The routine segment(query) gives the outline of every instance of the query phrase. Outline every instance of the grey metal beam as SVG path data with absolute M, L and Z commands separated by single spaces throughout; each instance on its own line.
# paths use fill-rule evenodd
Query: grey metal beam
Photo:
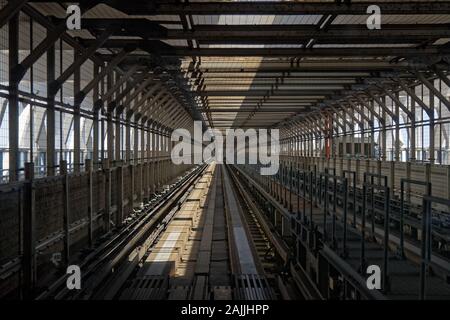
M 123 75 L 116 81 L 112 85 L 108 90 L 107 92 L 102 95 L 100 100 L 105 101 L 109 100 L 113 96 L 115 92 L 119 90 L 122 85 L 123 84 L 128 81 L 129 81 L 131 76 L 140 68 L 136 65 L 131 68 Z M 144 72 L 142 75 L 141 73 L 141 77 L 145 76 Z
M 449 111 L 450 111 L 450 102 L 425 76 L 420 72 L 415 72 L 415 73 L 418 78 L 430 91 L 431 92 L 446 106 Z
M 92 164 L 95 169 L 98 167 L 97 164 L 99 157 L 99 109 L 94 107 L 93 112 L 93 124 L 92 133 L 93 139 L 92 146 L 93 150 L 92 159 Z M 94 101 L 98 99 L 99 97 L 99 88 L 98 86 L 94 86 L 93 91 L 93 99 Z M 100 65 L 96 63 L 94 63 L 94 74 L 98 74 L 100 69 Z
M 399 121 L 398 117 L 391 111 L 381 99 L 374 94 L 369 90 L 365 92 L 365 93 L 375 101 L 396 123 Z
M 439 78 L 449 87 L 450 87 L 450 80 L 447 75 L 446 75 L 440 70 L 436 68 L 435 71 Z
M 4 100 L 3 104 L 0 107 L 0 127 L 3 121 L 4 115 L 5 115 L 8 104 L 8 100 Z
M 376 112 L 375 111 L 373 107 L 356 94 L 352 96 L 355 97 L 358 101 L 358 102 L 369 110 L 374 117 L 376 117 L 380 123 L 384 123 L 385 121 L 385 120 L 381 115 Z
M 152 108 L 149 110 L 143 110 L 144 113 L 146 113 L 154 119 L 161 123 L 160 115 L 161 115 L 165 107 L 174 103 L 172 96 L 168 93 L 166 92 L 165 96 L 162 97 L 160 101 L 158 101 L 158 95 L 156 96 L 154 100 L 154 104 L 151 104 Z M 156 108 L 152 107 L 156 106 Z
M 46 160 L 47 164 L 47 175 L 51 176 L 55 175 L 55 138 L 56 134 L 55 127 L 55 96 L 50 94 L 47 90 L 48 103 L 47 110 L 47 118 L 46 116 L 47 124 L 47 156 Z M 53 45 L 47 50 L 47 87 L 54 81 L 55 77 L 55 46 Z
M 336 115 L 340 117 L 343 121 L 344 122 L 343 127 L 345 132 L 347 132 L 347 129 L 345 125 L 346 123 L 350 128 L 352 131 L 354 127 L 354 124 L 348 121 L 346 117 L 345 117 L 345 112 L 343 109 L 339 110 L 337 108 L 330 104 L 326 104 L 327 106 L 331 108 L 332 111 L 334 111 Z M 342 115 L 340 114 L 341 110 L 344 114 L 344 115 Z
M 75 61 L 56 79 L 50 84 L 48 89 L 50 96 L 54 96 L 58 91 L 65 81 L 74 73 L 75 69 L 79 67 L 89 58 L 95 53 L 97 49 L 101 47 L 103 43 L 107 40 L 113 31 L 113 27 L 107 27 L 91 46 L 84 51 L 80 56 L 76 57 Z
M 54 30 L 47 30 L 47 35 L 45 39 L 39 43 L 36 47 L 31 50 L 30 54 L 23 59 L 22 62 L 17 65 L 14 69 L 14 78 L 19 81 L 24 77 L 27 71 L 51 46 L 55 44 L 55 43 L 64 33 L 67 29 L 66 23 L 64 22 L 54 28 Z
M 163 57 L 186 57 L 191 56 L 200 57 L 204 56 L 225 57 L 240 56 L 245 57 L 249 56 L 254 57 L 317 57 L 371 57 L 388 56 L 411 57 L 427 57 L 435 55 L 450 54 L 450 49 L 435 45 L 420 49 L 408 47 L 403 48 L 399 47 L 394 47 L 387 45 L 382 47 L 362 48 L 358 48 L 358 51 L 353 48 L 334 48 L 331 50 L 328 48 L 314 48 L 310 49 L 298 48 L 192 48 L 177 46 L 166 46 L 161 47 L 160 41 L 150 40 L 143 41 L 141 40 L 119 40 L 115 39 L 106 42 L 103 47 L 110 48 L 121 48 L 125 45 L 130 44 L 136 45 L 143 48 L 148 47 L 153 48 L 153 52 Z M 88 39 L 85 43 L 91 43 Z M 391 70 L 396 67 L 391 66 Z
M 89 92 L 94 89 L 95 86 L 110 72 L 132 51 L 131 47 L 130 49 L 124 49 L 114 57 L 114 59 L 109 62 L 106 66 L 102 68 L 100 72 L 95 74 L 94 78 L 80 91 L 75 93 L 75 103 L 81 103 Z
M 414 116 L 411 111 L 409 111 L 407 107 L 398 99 L 396 95 L 380 85 L 381 86 L 379 86 L 383 93 L 389 96 L 402 110 L 402 111 L 406 113 L 411 120 Z
M 134 36 L 139 35 L 148 40 L 167 40 L 171 39 L 192 40 L 197 40 L 201 42 L 220 41 L 227 43 L 234 41 L 258 40 L 269 41 L 276 39 L 278 41 L 295 40 L 299 43 L 312 38 L 323 41 L 335 41 L 355 39 L 359 41 L 378 40 L 384 43 L 388 41 L 401 41 L 405 39 L 415 42 L 432 38 L 448 37 L 448 24 L 410 24 L 386 25 L 381 29 L 370 30 L 364 25 L 354 25 L 351 29 L 346 25 L 333 25 L 332 28 L 320 29 L 315 25 L 271 24 L 245 25 L 212 25 L 198 24 L 192 30 L 180 29 L 167 29 L 147 19 L 118 18 L 84 18 L 83 27 L 96 27 L 110 24 L 114 24 L 121 27 L 117 35 L 124 36 Z
M 373 123 L 371 119 L 365 115 L 365 114 L 361 108 L 359 108 L 359 106 L 351 101 L 350 99 L 346 100 L 346 101 L 349 105 L 350 103 L 350 105 L 352 109 L 357 111 L 362 117 L 362 118 L 368 122 L 369 126 L 373 126 Z
M 80 124 L 81 120 L 80 109 L 80 105 L 75 103 L 74 108 L 73 122 L 74 136 L 74 168 L 75 172 L 80 172 L 80 165 L 82 164 L 81 157 L 81 131 Z M 81 76 L 81 72 L 80 67 L 75 69 L 74 74 L 73 92 L 79 92 L 80 88 Z M 69 133 L 68 136 L 69 138 Z
M 128 84 L 125 89 L 120 92 L 121 93 L 118 92 L 114 100 L 110 103 L 108 107 L 109 109 L 113 109 L 119 106 L 120 101 L 125 98 L 129 94 L 132 89 L 136 87 L 136 85 L 142 81 L 145 76 L 143 73 L 142 77 L 136 77 L 132 82 L 128 83 Z M 124 109 L 124 105 L 122 109 L 123 110 Z
M 171 15 L 214 15 L 219 13 L 225 15 L 262 15 L 266 14 L 271 15 L 323 15 L 328 14 L 337 15 L 341 14 L 350 15 L 367 15 L 367 11 L 368 3 L 353 3 L 350 5 L 343 5 L 337 2 L 332 3 L 310 2 L 278 2 L 272 1 L 268 2 L 258 1 L 249 3 L 245 2 L 192 2 L 188 3 L 174 2 L 175 3 L 136 1 L 119 2 L 110 0 L 104 2 L 114 7 L 130 14 L 148 14 Z M 437 1 L 423 2 L 408 2 L 400 1 L 386 2 L 374 1 L 369 4 L 379 6 L 384 14 L 394 14 L 398 15 L 415 14 L 439 14 L 450 11 L 450 3 Z
M 139 93 L 142 92 L 147 89 L 148 85 L 152 83 L 153 79 L 152 77 L 149 78 L 141 83 L 136 89 L 135 87 L 135 91 L 127 97 L 124 103 L 125 106 L 129 106 L 134 99 L 138 97 Z M 162 83 L 158 82 L 152 86 L 149 90 L 154 92 L 156 90 L 162 85 L 160 84 Z
M 407 47 L 405 48 L 394 48 L 389 45 L 385 47 L 365 48 L 358 48 L 358 51 L 353 48 L 334 48 L 331 50 L 328 48 L 315 48 L 306 50 L 301 48 L 196 48 L 190 49 L 182 47 L 173 47 L 166 51 L 162 50 L 158 52 L 161 56 L 213 56 L 217 57 L 226 56 L 241 56 L 284 57 L 288 56 L 305 57 L 360 57 L 372 56 L 374 57 L 383 56 L 389 56 L 412 57 L 437 55 L 450 53 L 450 49 L 445 49 L 438 46 L 431 46 L 427 48 L 419 49 Z
M 338 103 L 339 105 L 345 113 L 349 115 L 352 119 L 355 122 L 361 127 L 363 127 L 364 126 L 363 121 L 359 120 L 352 111 L 353 110 L 347 111 L 348 107 L 343 105 L 342 103 Z M 354 126 L 352 123 L 351 129 L 353 126 L 353 130 L 354 130 Z
M 161 86 L 155 85 L 149 91 L 145 93 L 143 97 L 134 104 L 133 109 L 137 112 L 140 106 L 145 103 L 145 101 L 153 95 L 153 93 Z M 154 101 L 155 101 L 166 91 L 164 90 L 160 90 L 160 92 L 155 96 Z
M 19 101 L 18 97 L 19 81 L 10 81 L 9 86 L 8 128 L 9 138 L 9 180 L 10 182 L 18 180 L 19 149 Z M 15 13 L 9 20 L 8 30 L 9 34 L 8 41 L 9 75 L 10 79 L 13 78 L 14 67 L 18 64 L 19 60 L 19 14 Z
M 429 116 L 431 114 L 431 110 L 430 109 L 415 93 L 405 82 L 400 79 L 397 79 L 402 89 L 406 91 L 411 98 L 425 111 L 426 111 Z

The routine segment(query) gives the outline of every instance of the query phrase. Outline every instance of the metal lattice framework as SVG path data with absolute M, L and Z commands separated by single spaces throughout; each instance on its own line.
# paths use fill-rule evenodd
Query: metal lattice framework
M 10 105 L 18 105 L 23 93 L 20 88 L 27 73 L 38 60 L 46 55 L 48 61 L 55 60 L 54 46 L 60 41 L 69 44 L 76 53 L 73 62 L 55 77 L 55 66 L 47 62 L 47 96 L 39 98 L 48 110 L 42 120 L 47 122 L 47 153 L 55 149 L 54 132 L 54 112 L 58 107 L 57 94 L 70 81 L 84 77 L 79 68 L 89 60 L 96 64 L 96 74 L 82 86 L 75 82 L 73 104 L 67 107 L 73 112 L 74 158 L 80 159 L 80 116 L 93 117 L 94 153 L 108 152 L 108 158 L 120 160 L 124 148 L 127 160 L 132 157 L 131 126 L 166 135 L 177 126 L 192 129 L 192 120 L 203 120 L 208 126 L 223 130 L 234 127 L 244 128 L 251 127 L 282 128 L 282 136 L 286 143 L 295 144 L 297 149 L 320 150 L 326 154 L 337 153 L 336 136 L 353 136 L 357 132 L 366 137 L 380 130 L 384 132 L 393 126 L 397 134 L 393 159 L 399 160 L 401 151 L 399 135 L 400 127 L 407 122 L 414 140 L 417 108 L 425 111 L 432 129 L 436 118 L 443 118 L 450 107 L 448 94 L 441 85 L 448 86 L 450 1 L 353 1 L 342 3 L 338 1 L 281 2 L 196 2 L 183 3 L 175 1 L 79 1 L 83 16 L 81 31 L 67 31 L 65 25 L 67 2 L 9 1 L 0 11 L 2 27 L 8 23 L 10 59 L 7 93 Z M 24 57 L 18 57 L 23 42 L 11 40 L 21 27 L 20 12 L 47 29 L 47 35 Z M 99 121 L 105 118 L 108 136 L 112 137 L 115 130 L 113 122 L 124 124 L 128 128 L 123 149 L 121 139 L 108 139 L 104 148 L 99 147 Z M 368 5 L 379 6 L 382 16 L 382 28 L 371 30 L 366 27 Z M 10 150 L 20 148 L 14 132 L 18 131 L 18 114 L 9 114 Z M 414 91 L 417 86 L 425 87 L 439 106 L 432 106 Z M 17 171 L 18 154 L 12 151 L 9 155 L 12 173 Z M 382 147 L 381 158 L 386 158 L 386 136 L 382 133 L 378 143 Z M 85 98 L 94 93 L 91 110 L 81 108 Z M 434 133 L 431 132 L 430 160 L 434 161 Z M 415 159 L 415 142 L 411 142 L 409 159 Z M 47 167 L 54 167 L 53 156 L 47 156 Z

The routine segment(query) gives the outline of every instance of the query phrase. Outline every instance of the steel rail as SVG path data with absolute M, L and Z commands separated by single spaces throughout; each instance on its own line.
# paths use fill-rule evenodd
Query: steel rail
M 110 270 L 120 262 L 133 248 L 137 246 L 142 238 L 152 227 L 155 223 L 161 219 L 163 214 L 169 207 L 173 206 L 178 199 L 180 199 L 184 192 L 201 173 L 205 169 L 204 165 L 187 174 L 182 180 L 180 180 L 172 190 L 160 198 L 159 202 L 153 207 L 149 209 L 144 209 L 146 212 L 133 222 L 125 227 L 115 236 L 101 245 L 90 254 L 84 258 L 83 262 L 79 265 L 83 273 L 83 282 L 95 275 L 96 271 L 101 270 Z M 53 297 L 57 299 L 61 299 L 69 295 L 69 291 L 65 285 L 66 281 L 66 274 L 59 278 L 43 292 L 35 298 L 38 300 L 47 299 Z M 78 296 L 88 288 L 87 287 L 76 294 Z M 94 285 L 97 285 L 98 281 L 102 276 L 95 281 Z M 104 276 L 109 275 L 108 271 Z

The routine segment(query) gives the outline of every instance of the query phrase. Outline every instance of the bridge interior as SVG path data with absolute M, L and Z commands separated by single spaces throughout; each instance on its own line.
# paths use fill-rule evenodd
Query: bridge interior
M 450 299 L 450 1 L 397 1 L 365 0 L 343 1 L 209 1 L 81 0 L 77 2 L 34 0 L 0 0 L 0 299 L 193 299 L 218 300 L 327 299 L 348 300 L 371 299 Z M 267 165 L 259 148 L 256 163 L 236 163 L 234 155 L 212 161 L 201 152 L 212 141 L 235 142 L 228 133 L 240 131 L 249 136 L 255 132 L 257 142 L 242 147 L 247 157 L 270 138 L 271 159 L 277 170 L 271 174 L 261 174 Z M 73 290 L 66 285 L 68 266 L 79 266 L 83 287 Z M 198 147 L 183 153 L 183 164 L 173 158 L 180 139 Z M 380 281 L 369 285 L 373 268 L 380 271 Z M 75 28 L 79 12 L 81 28 Z M 218 147 L 213 155 L 226 152 Z

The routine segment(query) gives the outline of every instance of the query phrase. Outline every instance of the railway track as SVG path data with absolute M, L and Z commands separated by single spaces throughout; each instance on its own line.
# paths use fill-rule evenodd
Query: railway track
M 260 263 L 257 251 L 251 238 L 252 233 L 247 224 L 249 221 L 242 219 L 244 210 L 241 206 L 235 188 L 226 170 L 221 166 L 210 165 L 202 177 L 194 186 L 166 226 L 120 291 L 114 297 L 109 292 L 107 298 L 132 299 L 221 300 L 237 299 L 242 300 L 256 300 L 275 299 L 276 297 Z
M 213 164 L 197 168 L 186 176 L 153 206 L 147 206 L 137 218 L 86 256 L 80 264 L 82 275 L 82 290 L 71 291 L 66 288 L 64 275 L 39 295 L 37 299 L 172 300 L 264 300 L 297 298 L 303 295 L 294 287 L 296 282 L 281 275 L 290 272 L 288 245 L 275 238 L 260 212 L 259 208 L 234 171 L 226 166 Z
M 322 268 L 309 273 L 315 274 L 326 272 L 331 280 L 319 280 L 318 284 L 328 297 L 338 299 L 412 299 L 416 298 L 447 299 L 450 295 L 450 289 L 448 285 L 448 260 L 423 246 L 422 252 L 429 252 L 429 256 L 421 257 L 420 245 L 405 235 L 405 255 L 401 255 L 399 249 L 399 237 L 394 228 L 395 216 L 391 215 L 386 218 L 392 206 L 387 192 L 374 194 L 372 200 L 370 192 L 366 190 L 366 197 L 356 196 L 356 205 L 349 206 L 341 182 L 332 181 L 344 178 L 324 175 L 331 181 L 324 182 L 324 178 L 314 181 L 312 172 L 309 180 L 299 177 L 297 186 L 287 179 L 266 181 L 257 182 L 258 176 L 255 171 L 239 169 L 238 170 L 261 197 L 270 202 L 269 207 L 274 208 L 285 221 L 294 221 L 297 240 L 297 264 L 309 269 L 314 268 L 310 262 L 312 256 L 322 262 Z M 370 265 L 376 265 L 387 271 L 382 273 L 382 290 L 367 290 L 365 268 Z M 330 273 L 324 268 L 333 269 Z M 384 204 L 384 211 L 379 205 Z M 333 287 L 327 284 L 332 281 Z M 384 202 L 380 201 L 384 194 Z
M 36 299 L 40 300 L 45 299 L 87 299 L 93 296 L 94 294 L 104 282 L 108 282 L 105 278 L 114 277 L 114 270 L 127 258 L 137 252 L 145 252 L 144 247 L 149 244 L 148 240 L 152 238 L 161 226 L 159 222 L 164 219 L 166 214 L 176 206 L 178 202 L 192 183 L 197 180 L 207 166 L 200 166 L 195 169 L 190 171 L 173 185 L 171 189 L 157 196 L 157 200 L 152 203 L 145 206 L 141 212 L 137 213 L 137 216 L 118 232 L 102 242 L 99 246 L 82 258 L 78 265 L 81 269 L 83 288 L 75 292 L 67 289 L 66 282 L 66 275 L 61 276 L 37 295 Z

